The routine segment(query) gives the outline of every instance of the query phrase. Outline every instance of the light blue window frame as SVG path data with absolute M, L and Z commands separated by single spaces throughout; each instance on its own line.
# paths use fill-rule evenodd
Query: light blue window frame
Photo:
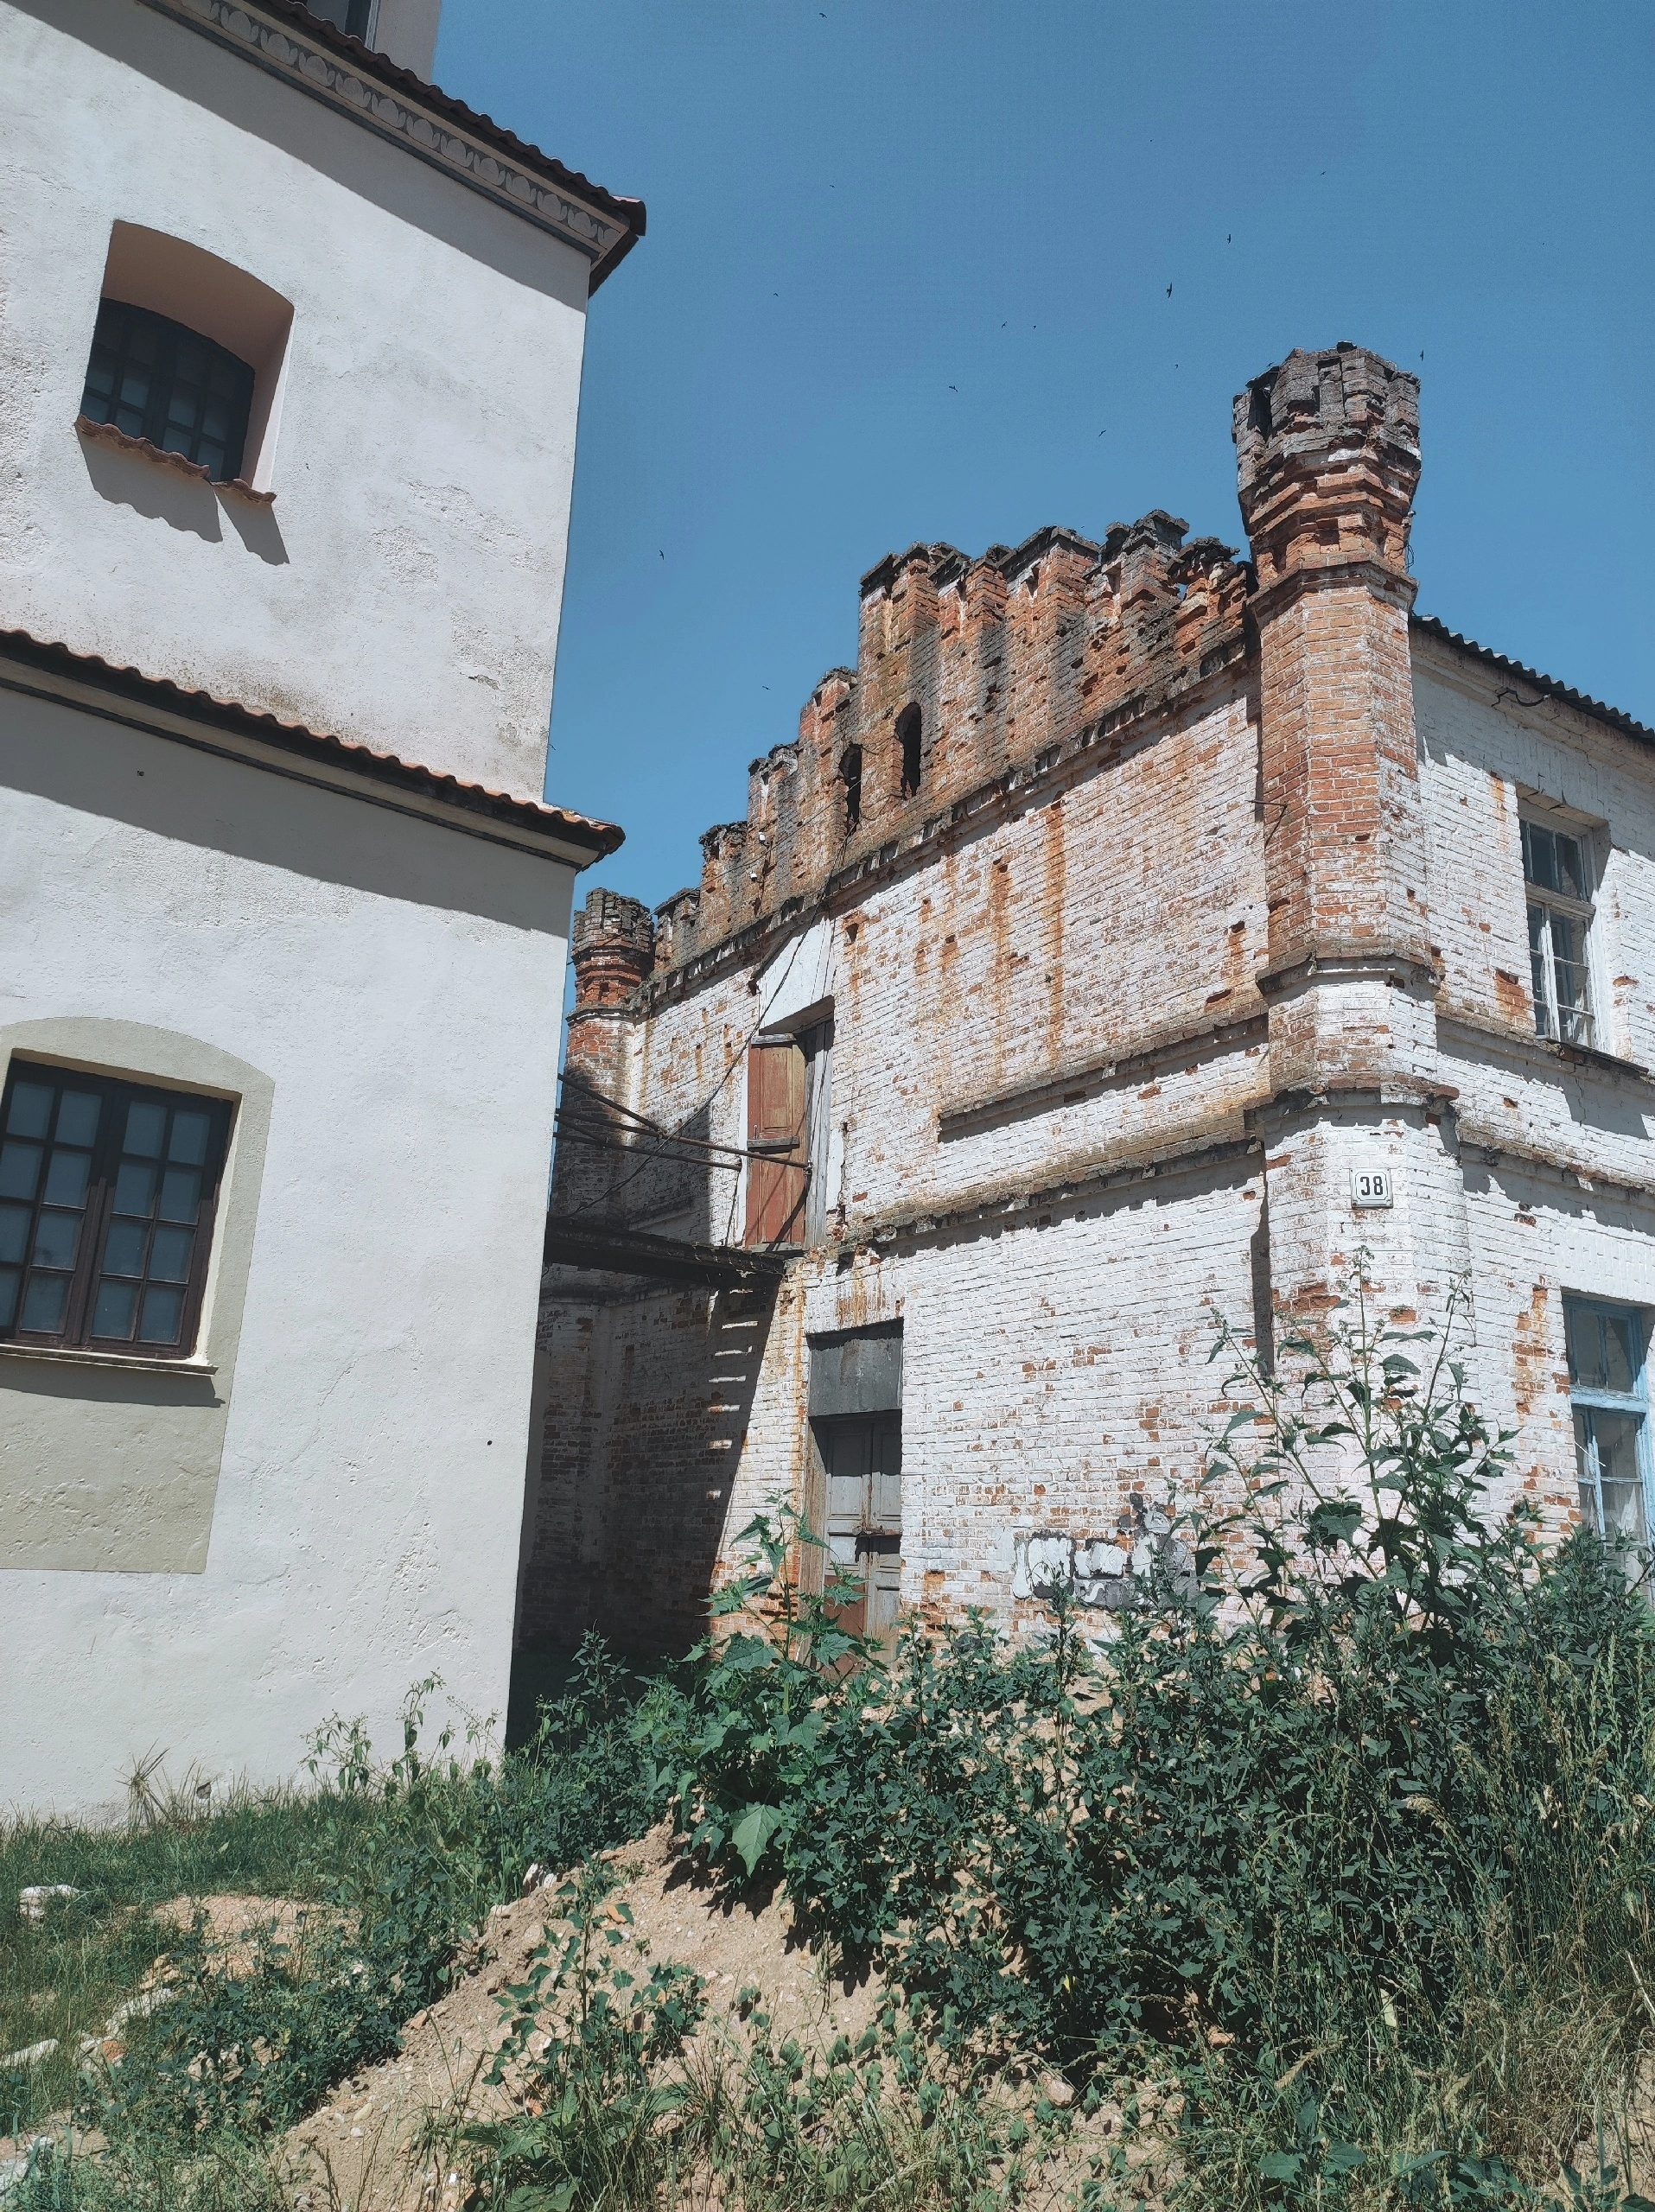
M 1635 1421 L 1637 1471 L 1641 1487 L 1644 1541 L 1655 1532 L 1655 1454 L 1652 1451 L 1648 1381 L 1649 1326 L 1646 1315 L 1639 1308 L 1580 1297 L 1564 1297 L 1571 1408 L 1586 1418 L 1576 1422 L 1577 1467 L 1583 1518 L 1588 1519 L 1600 1535 L 1613 1534 L 1613 1525 L 1606 1529 L 1601 1468 L 1593 1413 L 1607 1413 Z M 1580 1379 L 1575 1355 L 1577 1340 L 1587 1330 L 1615 1332 L 1628 1348 L 1632 1387 L 1628 1391 L 1607 1389 Z

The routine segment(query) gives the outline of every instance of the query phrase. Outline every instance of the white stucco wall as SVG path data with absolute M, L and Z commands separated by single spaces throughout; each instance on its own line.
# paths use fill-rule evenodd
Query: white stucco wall
M 439 28 L 441 0 L 379 0 L 371 24 L 371 43 L 393 60 L 428 81 L 431 79 Z
M 589 266 L 576 249 L 139 0 L 3 0 L 0 17 L 0 623 L 532 798 L 541 794 L 562 594 Z M 247 272 L 293 307 L 264 508 L 147 460 L 80 439 L 73 429 L 113 226 L 118 220 L 184 239 Z
M 382 1743 L 403 1691 L 429 1671 L 474 1712 L 505 1713 L 531 1401 L 536 1299 L 572 870 L 562 864 L 244 765 L 64 704 L 0 693 L 0 1071 L 14 1048 L 241 1090 L 264 1155 L 251 1191 L 226 1203 L 222 1234 L 246 1262 L 245 1294 L 219 1268 L 204 1344 L 218 1368 L 207 1389 L 0 1355 L 0 1805 L 83 1810 L 114 1801 L 136 1757 L 162 1748 L 169 1777 L 291 1774 L 308 1732 L 331 1712 L 366 1713 Z

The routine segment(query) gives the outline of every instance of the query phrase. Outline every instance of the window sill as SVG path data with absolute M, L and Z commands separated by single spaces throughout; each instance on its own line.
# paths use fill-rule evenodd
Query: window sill
M 1603 1051 L 1547 1037 L 1529 1025 L 1492 1019 L 1481 1009 L 1451 1001 L 1439 1006 L 1438 1021 L 1477 1037 L 1497 1039 L 1518 1050 L 1533 1052 L 1546 1061 L 1559 1061 L 1646 1084 L 1655 1082 L 1655 1072 L 1643 1065 Z
M 242 479 L 214 480 L 205 466 L 192 462 L 184 455 L 162 449 L 146 438 L 130 436 L 111 423 L 99 423 L 83 414 L 76 416 L 74 427 L 79 435 L 166 467 L 207 484 L 220 494 L 232 494 L 262 506 L 274 505 L 275 491 L 258 491 Z
M 1537 1035 L 1537 1040 L 1549 1052 L 1571 1063 L 1633 1077 L 1645 1082 L 1651 1079 L 1649 1070 L 1639 1065 L 1596 1048 Z
M 0 1343 L 0 1358 L 13 1358 L 82 1368 L 210 1378 L 218 1372 L 217 1364 L 193 1357 L 172 1358 L 78 1347 L 35 1346 L 8 1341 Z

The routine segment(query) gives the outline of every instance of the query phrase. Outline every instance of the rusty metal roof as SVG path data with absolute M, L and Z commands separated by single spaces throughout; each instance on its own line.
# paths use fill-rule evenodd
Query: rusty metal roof
M 274 715 L 180 685 L 14 629 L 0 629 L 0 658 L 150 704 L 299 757 L 324 762 L 519 830 L 554 835 L 589 854 L 582 867 L 614 851 L 625 839 L 621 827 L 546 804 L 515 798 L 363 744 L 283 721 Z
M 1435 617 L 1411 617 L 1412 627 L 1426 635 L 1474 657 L 1493 671 L 1510 676 L 1547 697 L 1565 703 L 1643 741 L 1655 743 L 1655 731 L 1626 713 L 1521 663 L 1513 660 L 1455 632 Z

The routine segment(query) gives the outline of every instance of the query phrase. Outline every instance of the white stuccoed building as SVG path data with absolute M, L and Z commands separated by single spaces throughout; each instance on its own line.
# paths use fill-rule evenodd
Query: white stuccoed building
M 382 1733 L 411 1681 L 434 1671 L 468 1710 L 504 1712 L 519 1564 L 556 1050 L 574 875 L 620 842 L 620 831 L 542 802 L 588 297 L 643 232 L 643 214 L 429 86 L 440 0 L 5 0 L 0 6 L 0 1808 L 85 1811 L 115 1802 L 137 1761 L 162 1751 L 171 1782 L 290 1775 L 320 1718 L 360 1712 Z

